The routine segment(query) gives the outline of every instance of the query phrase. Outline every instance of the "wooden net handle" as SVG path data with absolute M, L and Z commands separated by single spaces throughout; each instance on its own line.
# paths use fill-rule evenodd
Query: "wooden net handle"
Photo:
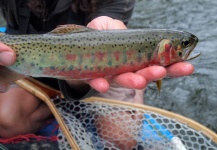
M 52 101 L 51 99 L 54 98 L 62 97 L 61 92 L 54 89 L 32 78 L 26 78 L 16 81 L 15 83 L 26 90 L 42 100 L 46 103 L 49 108 L 56 119 L 58 123 L 70 145 L 73 150 L 80 150 L 80 149 L 76 142 L 70 133 L 70 132 L 67 126 L 64 121 L 55 105 Z

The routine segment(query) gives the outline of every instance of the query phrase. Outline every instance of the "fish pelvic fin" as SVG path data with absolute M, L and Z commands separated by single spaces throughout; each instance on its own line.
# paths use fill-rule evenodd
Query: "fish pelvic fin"
M 78 25 L 72 24 L 68 24 L 66 25 L 60 25 L 56 27 L 58 28 L 56 28 L 50 32 L 49 33 L 49 34 L 53 34 L 60 35 L 74 33 L 87 32 L 93 30 L 95 30 L 90 28 L 89 28 L 85 26 Z
M 5 92 L 10 88 L 8 87 L 16 81 L 20 79 L 25 78 L 25 76 L 9 69 L 9 68 L 2 66 L 0 66 L 0 93 L 4 93 Z
M 162 78 L 161 80 L 157 80 L 156 83 L 156 85 L 158 90 L 159 96 L 160 94 L 161 89 L 162 87 Z

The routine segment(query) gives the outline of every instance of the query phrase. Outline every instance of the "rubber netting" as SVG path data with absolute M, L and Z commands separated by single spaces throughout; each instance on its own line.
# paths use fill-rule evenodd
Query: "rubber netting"
M 62 99 L 56 99 L 54 102 L 60 113 L 81 150 L 186 150 L 217 150 L 217 144 L 200 132 L 188 127 L 188 126 L 179 122 L 175 119 L 172 119 L 156 113 L 132 107 L 98 102 L 89 102 L 79 101 L 73 102 Z M 71 149 L 61 130 L 60 129 L 58 136 L 59 148 L 62 150 Z

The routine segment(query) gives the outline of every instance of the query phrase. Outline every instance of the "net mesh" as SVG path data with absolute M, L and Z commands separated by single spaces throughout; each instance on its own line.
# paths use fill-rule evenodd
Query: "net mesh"
M 186 150 L 184 149 L 193 150 L 197 149 L 200 150 L 217 150 L 217 145 L 212 140 L 199 131 L 197 131 L 178 121 L 150 111 L 123 105 L 118 105 L 101 102 L 67 101 L 63 99 L 55 99 L 54 102 L 64 120 L 68 127 L 70 132 L 81 150 L 152 150 Z M 58 136 L 59 147 L 61 150 L 72 149 L 60 129 Z

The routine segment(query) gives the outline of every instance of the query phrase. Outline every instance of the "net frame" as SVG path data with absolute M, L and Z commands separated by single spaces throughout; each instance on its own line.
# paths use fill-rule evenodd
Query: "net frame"
M 80 150 L 79 146 L 74 138 L 71 134 L 61 115 L 52 100 L 54 98 L 63 97 L 61 93 L 31 78 L 26 78 L 28 79 L 24 79 L 16 81 L 16 84 L 25 89 L 34 95 L 38 97 L 46 103 L 50 109 L 57 121 L 70 146 L 73 150 Z M 206 137 L 208 138 L 216 144 L 217 144 L 217 134 L 211 130 L 197 122 L 191 119 L 175 113 L 165 110 L 158 108 L 145 105 L 135 104 L 114 100 L 96 97 L 91 97 L 84 100 L 82 101 L 86 102 L 90 102 L 92 103 L 101 102 L 116 105 L 121 105 L 142 109 L 144 110 L 153 112 L 169 118 L 174 119 L 183 124 L 201 133 Z
M 205 136 L 211 139 L 217 144 L 217 134 L 213 131 L 197 122 L 189 118 L 183 116 L 176 113 L 171 112 L 169 111 L 154 107 L 146 105 L 142 105 L 133 103 L 129 103 L 121 101 L 108 99 L 97 97 L 91 97 L 86 99 L 85 98 L 84 102 L 101 102 L 111 104 L 119 105 L 123 105 L 131 107 L 133 107 L 149 111 L 154 112 L 163 116 L 165 116 L 169 118 L 174 119 L 183 124 L 191 128 L 200 132 Z

